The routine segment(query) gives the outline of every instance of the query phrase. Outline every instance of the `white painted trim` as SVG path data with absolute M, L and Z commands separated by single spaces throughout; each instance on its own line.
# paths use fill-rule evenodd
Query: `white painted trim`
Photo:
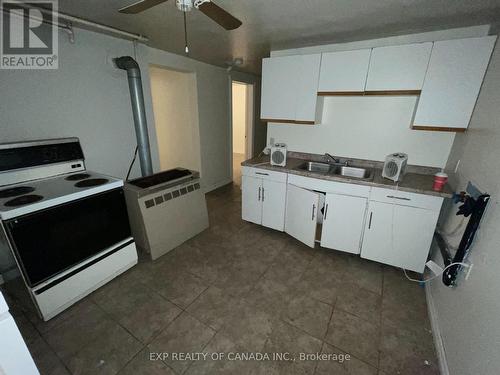
M 441 335 L 437 313 L 436 309 L 432 295 L 429 283 L 426 283 L 425 288 L 428 311 L 432 332 L 433 334 L 435 347 L 441 375 L 450 375 L 449 369 L 447 363 L 444 342 Z
M 246 85 L 246 129 L 245 129 L 247 140 L 246 138 L 245 157 L 247 159 L 253 158 L 254 142 L 254 138 L 255 130 L 254 132 L 255 120 L 255 84 L 251 83 Z

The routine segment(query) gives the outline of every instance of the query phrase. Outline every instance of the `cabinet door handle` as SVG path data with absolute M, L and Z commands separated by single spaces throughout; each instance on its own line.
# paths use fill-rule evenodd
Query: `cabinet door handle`
M 260 175 L 270 176 L 269 175 L 268 173 L 259 172 L 255 172 L 255 174 Z
M 265 193 L 265 190 L 263 186 L 262 188 L 262 202 L 264 202 L 265 198 L 264 191 Z
M 411 199 L 409 198 L 403 197 L 399 197 L 391 195 L 385 196 L 388 198 L 403 200 L 407 201 L 411 201 Z
M 371 225 L 372 221 L 373 212 L 370 212 L 369 222 L 368 229 L 371 229 Z
M 259 187 L 258 192 L 258 201 L 262 200 L 261 199 L 261 187 Z
M 312 209 L 312 216 L 311 220 L 314 221 L 315 217 L 315 208 L 316 208 L 315 204 L 313 204 Z
M 326 204 L 325 209 L 324 216 L 324 220 L 326 220 L 327 216 L 328 208 L 328 204 Z

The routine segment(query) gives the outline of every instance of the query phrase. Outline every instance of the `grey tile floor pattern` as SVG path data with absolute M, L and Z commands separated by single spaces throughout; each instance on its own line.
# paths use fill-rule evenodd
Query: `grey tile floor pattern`
M 339 252 L 308 248 L 285 234 L 241 221 L 241 193 L 238 186 L 228 185 L 207 195 L 211 227 L 155 262 L 144 259 L 136 266 L 48 322 L 39 320 L 20 283 L 15 281 L 3 286 L 12 313 L 42 374 L 341 374 L 439 374 L 423 289 L 402 277 L 402 271 Z M 229 361 L 174 359 L 150 360 L 150 353 L 253 353 L 290 353 L 300 359 L 300 353 L 349 354 L 351 359 L 347 361 Z

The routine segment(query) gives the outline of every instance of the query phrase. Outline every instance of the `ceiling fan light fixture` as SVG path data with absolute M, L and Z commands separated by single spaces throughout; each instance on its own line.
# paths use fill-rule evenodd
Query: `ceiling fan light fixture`
M 188 12 L 192 10 L 193 6 L 193 0 L 176 0 L 176 7 L 180 10 L 184 12 Z

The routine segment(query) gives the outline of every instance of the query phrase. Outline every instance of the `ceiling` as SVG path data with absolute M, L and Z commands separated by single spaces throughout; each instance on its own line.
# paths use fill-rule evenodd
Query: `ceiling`
M 500 18 L 500 0 L 288 0 L 213 0 L 217 4 L 244 22 L 241 28 L 228 32 L 197 10 L 193 10 L 187 15 L 190 52 L 191 58 L 226 67 L 226 62 L 238 57 L 244 58 L 244 64 L 236 69 L 259 74 L 262 57 L 268 56 L 271 50 L 376 38 L 388 36 L 497 22 Z M 118 9 L 137 0 L 59 0 L 59 10 L 64 13 L 112 26 L 131 32 L 146 35 L 150 39 L 148 45 L 178 54 L 184 54 L 183 16 L 175 6 L 175 0 L 158 5 L 140 14 L 132 15 L 118 13 Z

